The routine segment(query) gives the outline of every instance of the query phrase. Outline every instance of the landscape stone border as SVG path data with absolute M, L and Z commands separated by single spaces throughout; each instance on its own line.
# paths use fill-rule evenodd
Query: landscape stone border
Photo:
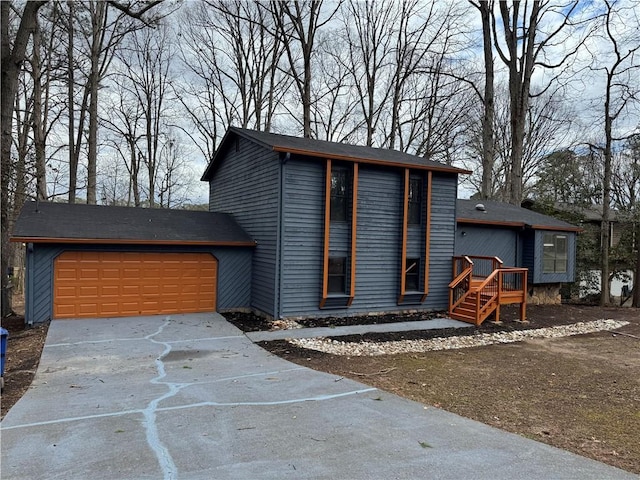
M 291 344 L 297 347 L 314 350 L 329 354 L 344 356 L 374 356 L 407 353 L 422 353 L 432 351 L 448 350 L 517 342 L 537 338 L 557 338 L 613 330 L 626 326 L 630 322 L 607 319 L 602 319 L 593 321 L 533 329 L 504 332 L 484 333 L 476 333 L 472 335 L 441 337 L 419 340 L 407 340 L 383 342 L 372 342 L 368 341 L 356 342 L 348 342 L 325 338 L 314 338 L 292 339 L 286 340 Z

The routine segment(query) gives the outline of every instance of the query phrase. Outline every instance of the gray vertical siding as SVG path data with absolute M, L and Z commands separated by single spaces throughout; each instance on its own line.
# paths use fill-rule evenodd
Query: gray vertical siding
M 398 309 L 397 303 L 400 291 L 401 250 L 402 242 L 403 180 L 403 169 L 376 168 L 362 165 L 360 169 L 358 203 L 357 234 L 357 256 L 355 297 L 350 310 L 354 312 L 372 312 Z
M 27 290 L 25 311 L 27 323 L 38 323 L 47 321 L 52 319 L 53 306 L 53 277 L 54 259 L 64 251 L 125 251 L 148 252 L 208 252 L 218 259 L 217 298 L 217 308 L 220 310 L 236 308 L 246 308 L 250 307 L 251 291 L 251 261 L 252 247 L 216 247 L 146 246 L 80 245 L 40 244 L 35 244 L 33 251 L 28 253 L 28 261 L 33 261 L 33 276 L 27 280 Z
M 52 247 L 36 244 L 32 253 L 33 259 L 33 289 L 26 300 L 30 305 L 24 310 L 32 312 L 32 317 L 24 319 L 29 323 L 38 323 L 47 321 L 52 319 L 53 303 L 53 262 L 55 258 L 62 250 L 54 246 Z
M 497 226 L 478 226 L 461 224 L 458 228 L 455 240 L 455 255 L 462 255 L 491 256 L 497 256 L 504 261 L 504 266 L 518 267 L 518 234 L 515 230 Z
M 280 315 L 287 316 L 317 315 L 321 297 L 322 285 L 324 205 L 324 166 L 322 162 L 291 159 L 285 166 L 285 177 L 286 187 L 283 202 L 282 276 Z
M 455 175 L 434 174 L 432 190 L 432 237 L 430 255 L 430 292 L 425 304 L 399 307 L 397 303 L 400 290 L 402 225 L 403 170 L 360 165 L 358 201 L 356 286 L 355 297 L 350 308 L 319 309 L 322 285 L 323 228 L 324 212 L 324 164 L 320 161 L 291 159 L 286 165 L 285 173 L 286 184 L 283 213 L 281 316 L 319 316 L 369 313 L 379 311 L 394 311 L 402 308 L 443 309 L 447 307 L 455 226 L 455 203 L 457 184 Z M 408 250 L 417 256 L 424 257 L 424 235 L 422 227 L 417 227 L 410 237 Z M 340 230 L 342 226 L 332 225 L 330 253 L 349 249 L 344 240 L 348 235 Z
M 543 238 L 545 231 L 528 229 L 523 232 L 518 232 L 505 227 L 493 226 L 479 226 L 462 224 L 458 226 L 455 249 L 456 255 L 474 255 L 499 256 L 503 261 L 505 266 L 523 267 L 528 269 L 528 284 L 573 282 L 575 278 L 576 235 L 572 232 L 551 232 L 553 233 L 566 234 L 568 238 L 568 265 L 566 274 L 543 274 Z M 467 233 L 463 237 L 462 232 Z
M 232 214 L 239 225 L 258 242 L 254 251 L 252 269 L 252 307 L 271 315 L 276 315 L 274 307 L 277 296 L 277 259 L 279 188 L 280 161 L 277 154 L 243 138 L 239 138 L 239 151 L 235 151 L 235 146 L 231 145 L 210 183 L 210 211 L 222 212 Z
M 434 173 L 432 179 L 432 187 L 430 257 L 429 293 L 423 307 L 433 310 L 447 309 L 448 305 L 448 285 L 452 278 L 452 260 L 454 252 L 456 221 L 457 175 Z

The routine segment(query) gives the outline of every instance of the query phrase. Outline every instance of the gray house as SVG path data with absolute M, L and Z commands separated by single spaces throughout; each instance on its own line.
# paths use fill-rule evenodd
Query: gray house
M 455 244 L 456 255 L 500 257 L 505 266 L 528 268 L 528 303 L 558 303 L 560 283 L 575 282 L 576 236 L 581 229 L 561 220 L 510 204 L 493 201 L 459 200 L 457 202 L 457 228 Z
M 54 318 L 95 317 L 187 311 L 249 309 L 274 318 L 308 316 L 346 315 L 407 310 L 446 310 L 454 249 L 457 178 L 463 170 L 396 151 L 332 143 L 247 130 L 230 128 L 202 179 L 210 184 L 210 213 L 42 203 L 26 205 L 13 231 L 13 241 L 24 242 L 27 250 L 27 322 L 39 322 Z
M 38 202 L 28 202 L 23 208 L 14 228 L 12 241 L 24 243 L 26 250 L 25 321 L 31 324 L 53 319 L 111 317 L 165 313 L 181 313 L 223 310 L 228 308 L 249 307 L 252 252 L 256 243 L 230 216 L 217 213 Z
M 333 143 L 235 128 L 230 128 L 202 178 L 210 184 L 210 210 L 231 214 L 242 228 L 258 242 L 253 255 L 251 287 L 253 309 L 274 317 L 345 315 L 407 310 L 441 310 L 447 308 L 455 232 L 455 212 L 458 174 L 466 171 L 397 151 Z
M 479 277 L 498 278 L 496 272 L 480 272 L 477 265 L 468 282 L 458 279 L 455 288 L 450 285 L 460 272 L 455 271 L 456 255 L 501 257 L 505 265 L 528 267 L 533 284 L 572 281 L 576 228 L 535 213 L 487 201 L 483 213 L 463 201 L 456 203 L 458 175 L 467 171 L 396 151 L 312 140 L 230 127 L 202 178 L 210 185 L 209 212 L 202 212 L 46 203 L 27 203 L 16 223 L 11 241 L 24 243 L 27 254 L 26 291 L 26 322 L 33 323 L 58 318 L 87 318 L 210 311 L 249 310 L 275 318 L 363 314 L 415 310 L 452 310 L 455 300 L 459 318 L 478 323 L 503 303 L 511 303 L 523 296 L 527 272 L 521 272 L 519 297 L 510 279 L 514 272 L 500 273 L 504 294 L 480 292 L 475 296 L 485 302 L 482 313 L 466 319 L 463 311 L 474 298 L 473 286 L 483 282 Z M 488 278 L 483 288 L 493 288 Z

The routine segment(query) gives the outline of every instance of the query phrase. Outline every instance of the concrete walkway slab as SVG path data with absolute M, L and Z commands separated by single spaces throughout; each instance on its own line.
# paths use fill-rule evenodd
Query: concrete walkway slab
M 536 479 L 629 479 L 638 477 L 603 464 L 478 423 L 435 408 L 410 401 L 357 382 L 298 366 L 262 350 L 217 313 L 188 315 L 52 322 L 34 385 L 2 421 L 2 479 L 282 479 L 415 479 Z
M 327 337 L 336 337 L 350 335 L 359 335 L 369 333 L 379 333 L 423 330 L 453 328 L 469 328 L 474 326 L 471 324 L 447 318 L 438 318 L 429 320 L 375 324 L 355 325 L 336 327 L 321 327 L 292 329 L 268 331 L 247 332 L 245 335 L 255 342 L 291 339 Z

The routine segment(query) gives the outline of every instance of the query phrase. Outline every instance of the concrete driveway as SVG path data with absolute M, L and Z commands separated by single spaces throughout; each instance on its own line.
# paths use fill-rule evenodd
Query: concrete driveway
M 433 408 L 418 404 L 356 382 L 301 367 L 265 352 L 218 314 L 184 315 L 52 322 L 38 372 L 31 390 L 12 408 L 2 423 L 2 479 L 279 479 L 283 478 L 358 479 L 483 479 L 577 479 L 613 479 L 638 478 L 632 474 Z

